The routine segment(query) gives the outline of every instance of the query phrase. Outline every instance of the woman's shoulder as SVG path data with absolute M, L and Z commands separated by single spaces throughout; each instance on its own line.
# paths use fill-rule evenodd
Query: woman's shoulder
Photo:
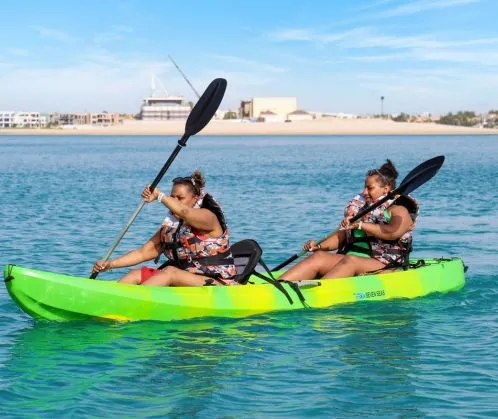
M 408 195 L 401 195 L 395 199 L 392 206 L 404 208 L 409 215 L 414 220 L 418 217 L 420 208 L 418 201 L 412 196 Z

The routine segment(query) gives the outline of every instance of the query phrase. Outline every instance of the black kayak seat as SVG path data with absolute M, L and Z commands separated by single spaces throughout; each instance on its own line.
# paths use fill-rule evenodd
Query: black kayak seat
M 232 245 L 230 249 L 233 257 L 237 272 L 237 275 L 233 278 L 241 284 L 246 284 L 251 276 L 255 271 L 256 267 L 261 261 L 263 251 L 257 242 L 252 239 L 245 239 Z
M 236 267 L 237 275 L 233 279 L 243 285 L 247 284 L 252 274 L 276 287 L 279 291 L 283 293 L 291 306 L 294 302 L 288 292 L 284 287 L 281 282 L 285 282 L 296 294 L 303 305 L 307 307 L 304 296 L 299 289 L 298 285 L 292 282 L 277 280 L 272 273 L 262 258 L 263 251 L 257 242 L 252 239 L 245 239 L 232 245 L 230 249 Z M 254 270 L 259 263 L 266 272 L 266 276 Z

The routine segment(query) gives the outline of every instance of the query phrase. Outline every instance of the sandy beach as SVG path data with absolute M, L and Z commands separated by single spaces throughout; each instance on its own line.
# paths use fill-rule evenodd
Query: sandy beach
M 389 120 L 371 119 L 358 119 L 350 120 L 346 119 L 325 118 L 308 121 L 278 122 L 268 122 L 264 123 L 221 120 L 212 120 L 200 133 L 207 135 L 455 135 L 498 134 L 498 129 L 471 128 L 436 124 L 432 123 L 400 123 Z M 0 135 L 132 135 L 181 135 L 184 131 L 185 121 L 157 122 L 125 121 L 120 125 L 104 127 L 80 126 L 46 129 L 42 128 L 24 129 L 0 129 Z

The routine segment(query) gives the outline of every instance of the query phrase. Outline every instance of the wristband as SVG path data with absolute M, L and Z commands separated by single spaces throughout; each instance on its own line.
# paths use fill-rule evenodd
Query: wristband
M 164 193 L 160 192 L 158 195 L 157 200 L 162 203 L 162 200 L 165 195 Z
M 360 221 L 358 225 L 358 230 L 362 230 L 363 222 L 364 221 Z

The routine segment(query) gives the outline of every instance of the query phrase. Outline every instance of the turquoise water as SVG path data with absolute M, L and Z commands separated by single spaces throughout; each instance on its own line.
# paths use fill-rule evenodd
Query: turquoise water
M 404 301 L 364 302 L 327 309 L 263 315 L 241 320 L 216 319 L 169 323 L 36 322 L 21 312 L 9 297 L 4 287 L 0 286 L 0 412 L 7 417 L 99 416 L 114 417 L 150 416 L 229 417 L 466 416 L 498 416 L 498 288 L 497 284 L 498 224 L 498 136 L 391 137 L 214 137 L 194 136 L 175 161 L 162 184 L 166 190 L 170 179 L 199 168 L 205 172 L 209 189 L 223 205 L 235 240 L 252 237 L 262 245 L 266 261 L 273 266 L 295 253 L 306 239 L 322 237 L 337 225 L 345 202 L 362 188 L 365 170 L 379 166 L 387 156 L 395 161 L 402 176 L 428 158 L 444 153 L 448 159 L 438 175 L 415 193 L 423 207 L 415 238 L 414 257 L 462 256 L 469 268 L 464 291 Z M 0 137 L 0 264 L 10 263 L 77 275 L 89 274 L 93 262 L 107 251 L 138 204 L 142 187 L 151 182 L 176 144 L 177 137 Z M 159 205 L 149 204 L 144 209 L 117 250 L 118 254 L 139 246 L 154 232 L 165 213 Z M 102 279 L 117 279 L 119 272 L 101 274 Z

